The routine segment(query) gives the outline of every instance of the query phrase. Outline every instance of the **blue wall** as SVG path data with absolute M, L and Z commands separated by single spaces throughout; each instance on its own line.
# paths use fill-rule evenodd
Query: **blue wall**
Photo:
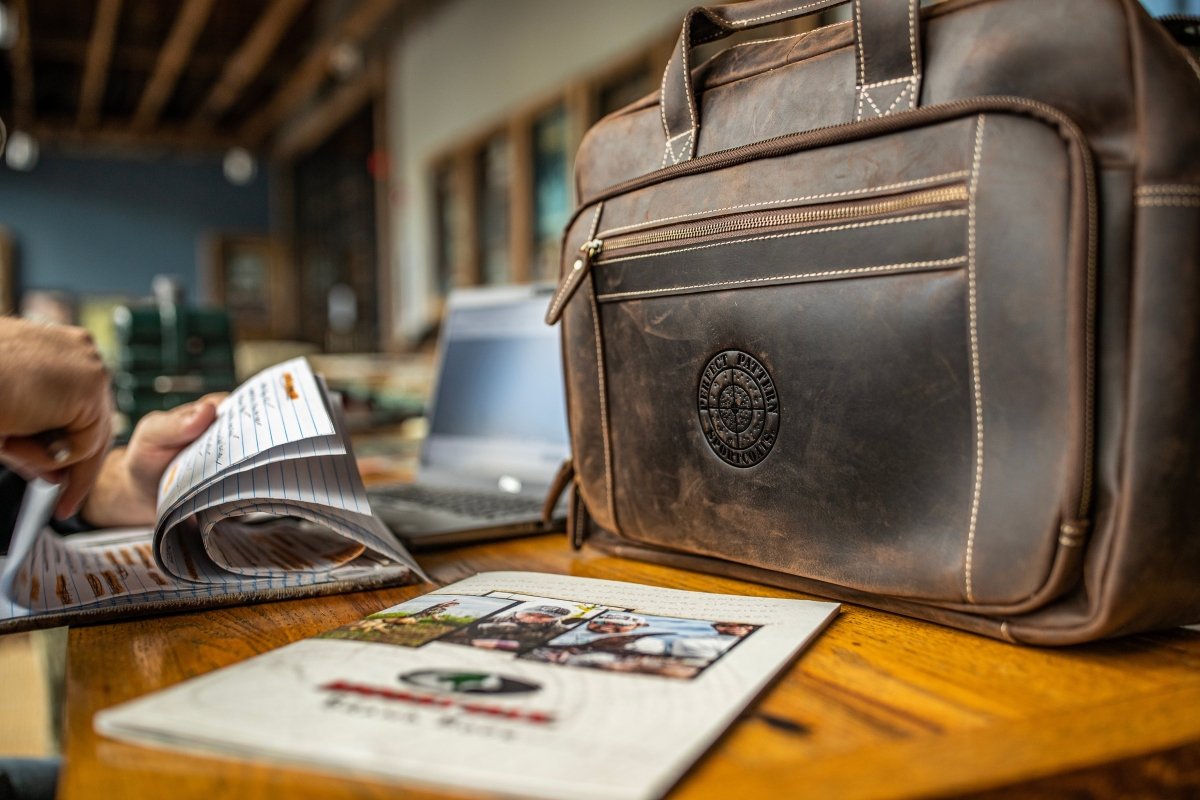
M 110 293 L 149 294 L 152 276 L 162 273 L 178 274 L 186 282 L 189 299 L 198 299 L 198 253 L 204 234 L 214 232 L 267 233 L 269 223 L 267 179 L 261 174 L 247 186 L 237 187 L 224 180 L 220 157 L 166 157 L 144 160 L 71 156 L 44 152 L 35 168 L 26 174 L 0 166 L 0 224 L 8 228 L 18 246 L 18 282 L 21 289 L 63 289 L 78 293 Z

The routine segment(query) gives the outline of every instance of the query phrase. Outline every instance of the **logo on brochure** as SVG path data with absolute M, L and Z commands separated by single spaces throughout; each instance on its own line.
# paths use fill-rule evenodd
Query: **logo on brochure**
M 708 361 L 701 373 L 698 389 L 698 407 L 700 422 L 706 441 L 717 456 L 730 465 L 742 468 L 754 466 L 767 457 L 777 440 L 780 418 L 779 398 L 771 375 L 755 357 L 738 350 L 728 350 L 717 354 Z
M 398 676 L 402 682 L 428 690 L 466 694 L 519 694 L 541 691 L 541 685 L 532 682 L 508 677 L 495 673 L 475 671 L 441 670 L 434 669 L 414 671 Z

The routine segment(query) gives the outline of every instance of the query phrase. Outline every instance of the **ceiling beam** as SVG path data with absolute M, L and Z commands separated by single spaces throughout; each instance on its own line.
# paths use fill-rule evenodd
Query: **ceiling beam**
M 277 137 L 271 154 L 276 160 L 290 161 L 315 149 L 371 100 L 382 92 L 384 87 L 384 65 L 382 59 L 378 59 L 366 68 L 355 78 L 345 83 L 325 97 L 315 107 L 308 111 L 293 125 L 287 126 Z
M 66 38 L 52 38 L 40 36 L 34 43 L 33 58 L 40 63 L 50 62 L 83 68 L 87 62 L 90 50 L 90 41 L 82 41 Z M 160 46 L 147 46 L 122 42 L 120 46 L 113 49 L 109 64 L 109 68 L 151 73 L 157 65 L 161 50 Z M 186 66 L 190 76 L 201 72 L 207 78 L 215 80 L 225 68 L 228 61 L 227 57 L 215 53 L 196 50 Z
M 81 127 L 92 127 L 98 122 L 105 92 L 121 8 L 121 0 L 100 0 L 96 9 L 92 33 L 88 46 L 81 91 L 78 121 Z
M 170 97 L 212 10 L 214 0 L 186 0 L 164 44 L 154 71 L 146 86 L 134 115 L 132 126 L 134 131 L 143 132 L 154 126 L 163 108 Z
M 235 103 L 249 83 L 258 75 L 292 22 L 308 0 L 275 0 L 263 14 L 237 50 L 230 58 L 222 74 L 199 109 L 192 123 L 198 130 L 211 129 L 225 112 Z
M 335 28 L 318 43 L 296 69 L 294 73 L 274 95 L 263 109 L 245 123 L 240 132 L 245 143 L 253 147 L 260 146 L 269 135 L 303 103 L 314 95 L 320 87 L 327 73 L 330 54 L 334 47 L 341 44 L 360 45 L 376 32 L 377 26 L 399 6 L 394 0 L 359 0 Z
M 13 0 L 12 8 L 17 18 L 18 34 L 10 55 L 13 76 L 14 128 L 28 128 L 33 124 L 35 109 L 34 80 L 31 36 L 29 14 L 29 3 L 25 0 Z

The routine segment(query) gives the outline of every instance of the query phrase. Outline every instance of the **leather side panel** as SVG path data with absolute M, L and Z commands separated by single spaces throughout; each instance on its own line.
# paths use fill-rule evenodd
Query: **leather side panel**
M 1138 207 L 1136 217 L 1132 322 L 1129 425 L 1125 442 L 1125 488 L 1117 531 L 1108 552 L 1097 556 L 1095 586 L 1103 586 L 1102 606 L 1118 627 L 1135 623 L 1140 627 L 1200 621 L 1200 580 L 1196 579 L 1200 556 L 1200 518 L 1192 507 L 1200 481 L 1200 416 L 1196 412 L 1200 388 L 1200 319 L 1195 310 L 1200 291 L 1200 195 L 1189 204 Z
M 1072 290 L 1083 292 L 1085 282 L 1068 283 L 1072 255 L 1068 248 L 1070 217 L 1070 177 L 1062 140 L 1050 129 L 1024 119 L 990 114 L 981 130 L 976 207 L 976 297 L 981 418 L 977 420 L 982 451 L 978 491 L 979 512 L 972 548 L 972 598 L 979 603 L 1013 602 L 1015 588 L 1028 585 L 1028 576 L 1040 574 L 1057 546 L 1059 522 L 1076 519 L 1078 472 L 1068 466 L 1083 457 L 1080 436 L 1083 393 L 1073 371 L 1078 360 L 1084 333 L 1082 314 L 1070 314 Z M 1012 525 L 1013 514 L 1019 513 L 1021 526 Z M 1061 470 L 1047 467 L 1061 462 Z

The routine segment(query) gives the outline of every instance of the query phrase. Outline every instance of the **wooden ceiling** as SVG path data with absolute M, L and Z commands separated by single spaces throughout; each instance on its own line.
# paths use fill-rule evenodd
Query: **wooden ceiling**
M 46 143 L 65 142 L 88 146 L 209 150 L 238 145 L 261 151 L 272 147 L 282 127 L 353 83 L 362 83 L 373 54 L 384 49 L 388 32 L 400 23 L 409 0 L 0 0 L 16 18 L 19 33 L 12 49 L 0 51 L 0 116 L 10 128 L 28 131 Z M 334 75 L 332 55 L 361 52 L 367 65 L 352 74 Z

